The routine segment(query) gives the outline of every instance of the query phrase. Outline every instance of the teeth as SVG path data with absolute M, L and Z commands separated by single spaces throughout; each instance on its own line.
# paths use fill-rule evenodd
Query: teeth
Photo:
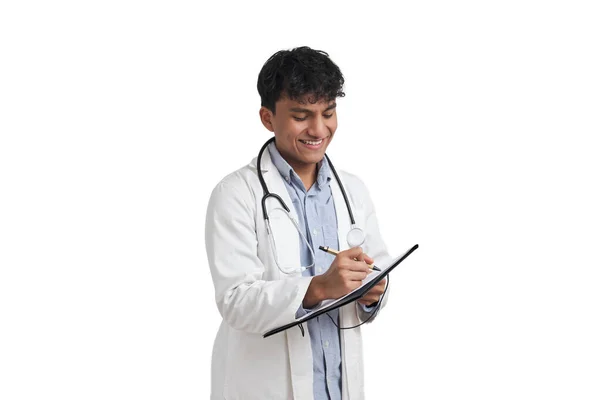
M 320 144 L 323 140 L 323 139 L 316 141 L 300 140 L 304 143 L 311 145 L 316 145 Z

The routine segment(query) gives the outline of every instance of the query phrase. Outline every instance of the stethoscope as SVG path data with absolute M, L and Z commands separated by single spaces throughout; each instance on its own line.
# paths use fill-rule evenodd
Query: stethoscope
M 275 208 L 272 210 L 279 210 L 284 212 L 288 218 L 292 221 L 298 232 L 306 244 L 312 256 L 313 262 L 308 266 L 301 266 L 300 271 L 302 272 L 309 268 L 314 268 L 315 264 L 315 256 L 314 251 L 299 227 L 298 224 L 290 214 L 290 209 L 279 195 L 269 192 L 266 184 L 262 175 L 262 171 L 260 166 L 262 155 L 267 146 L 276 139 L 273 137 L 264 144 L 259 152 L 257 159 L 257 172 L 263 191 L 264 195 L 261 201 L 263 215 L 267 228 L 271 249 L 278 267 L 280 271 L 286 274 L 291 274 L 298 271 L 298 267 L 287 268 L 285 269 L 280 266 L 277 256 L 276 246 L 273 237 L 269 218 L 266 207 L 266 200 L 270 197 L 275 198 L 283 208 Z M 354 247 L 361 246 L 365 240 L 365 235 L 362 229 L 356 226 L 353 214 L 345 190 L 335 169 L 328 156 L 325 154 L 328 162 L 343 196 L 349 215 L 351 224 L 351 228 L 347 235 L 347 242 L 350 247 Z M 329 313 L 326 314 L 338 329 L 346 330 L 353 329 L 362 325 L 378 314 L 382 303 L 378 302 L 375 308 L 365 320 L 355 326 L 345 327 L 340 327 Z M 385 289 L 382 298 L 386 295 L 389 283 L 389 276 Z M 304 338 L 304 329 L 301 323 L 298 326 Z
M 314 251 L 295 220 L 290 214 L 290 209 L 279 195 L 269 192 L 269 191 L 262 175 L 261 164 L 262 155 L 267 146 L 275 140 L 274 136 L 264 144 L 259 152 L 257 159 L 257 172 L 263 191 L 264 195 L 261 200 L 263 216 L 265 221 L 272 251 L 277 265 L 281 272 L 288 274 L 294 273 L 298 271 L 298 267 L 284 268 L 281 267 L 278 260 L 275 242 L 273 238 L 272 231 L 266 205 L 266 200 L 271 197 L 277 200 L 283 208 L 278 208 L 272 209 L 283 211 L 292 222 L 300 235 L 306 244 L 312 256 L 312 263 L 307 266 L 301 266 L 300 271 L 302 272 L 309 268 L 314 268 L 315 264 L 315 256 Z M 350 247 L 354 247 L 361 246 L 365 240 L 365 235 L 362 229 L 357 227 L 347 195 L 339 177 L 335 169 L 328 156 L 324 154 L 332 171 L 343 196 L 349 215 L 351 224 L 351 228 L 347 235 L 347 242 Z

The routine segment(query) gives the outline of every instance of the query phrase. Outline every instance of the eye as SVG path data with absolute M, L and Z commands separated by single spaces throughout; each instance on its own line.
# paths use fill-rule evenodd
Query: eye
M 323 114 L 323 117 L 327 119 L 331 118 L 333 115 L 333 113 L 329 114 Z
M 293 119 L 296 121 L 300 121 L 298 122 L 304 121 L 308 118 L 306 117 L 299 117 L 293 116 Z

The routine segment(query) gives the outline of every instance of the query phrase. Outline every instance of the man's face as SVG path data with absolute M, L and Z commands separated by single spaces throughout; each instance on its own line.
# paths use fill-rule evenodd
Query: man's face
M 261 117 L 266 127 L 275 133 L 277 147 L 279 151 L 293 169 L 301 169 L 313 166 L 323 159 L 326 150 L 337 128 L 336 104 L 334 100 L 330 101 L 320 101 L 314 104 L 307 101 L 300 102 L 283 97 L 275 105 L 275 115 L 265 108 L 261 108 Z

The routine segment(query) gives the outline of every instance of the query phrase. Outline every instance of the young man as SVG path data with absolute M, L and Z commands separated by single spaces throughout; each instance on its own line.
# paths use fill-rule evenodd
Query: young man
M 349 329 L 372 317 L 384 302 L 385 279 L 358 301 L 308 321 L 306 330 L 293 328 L 263 339 L 262 334 L 275 327 L 291 322 L 324 300 L 339 298 L 359 286 L 370 271 L 366 263 L 383 262 L 389 257 L 380 235 L 374 209 L 366 188 L 357 177 L 340 171 L 338 179 L 330 162 L 323 156 L 337 129 L 336 98 L 343 96 L 344 79 L 339 69 L 324 52 L 303 47 L 275 53 L 265 64 L 259 74 L 258 89 L 261 99 L 260 117 L 264 126 L 274 134 L 275 141 L 264 146 L 259 156 L 247 166 L 225 177 L 214 189 L 208 207 L 206 223 L 206 248 L 215 290 L 216 302 L 223 319 L 214 344 L 212 363 L 212 399 L 364 399 L 361 332 L 359 327 Z M 336 257 L 318 250 L 319 245 L 342 250 Z M 262 200 L 267 191 L 274 194 Z

